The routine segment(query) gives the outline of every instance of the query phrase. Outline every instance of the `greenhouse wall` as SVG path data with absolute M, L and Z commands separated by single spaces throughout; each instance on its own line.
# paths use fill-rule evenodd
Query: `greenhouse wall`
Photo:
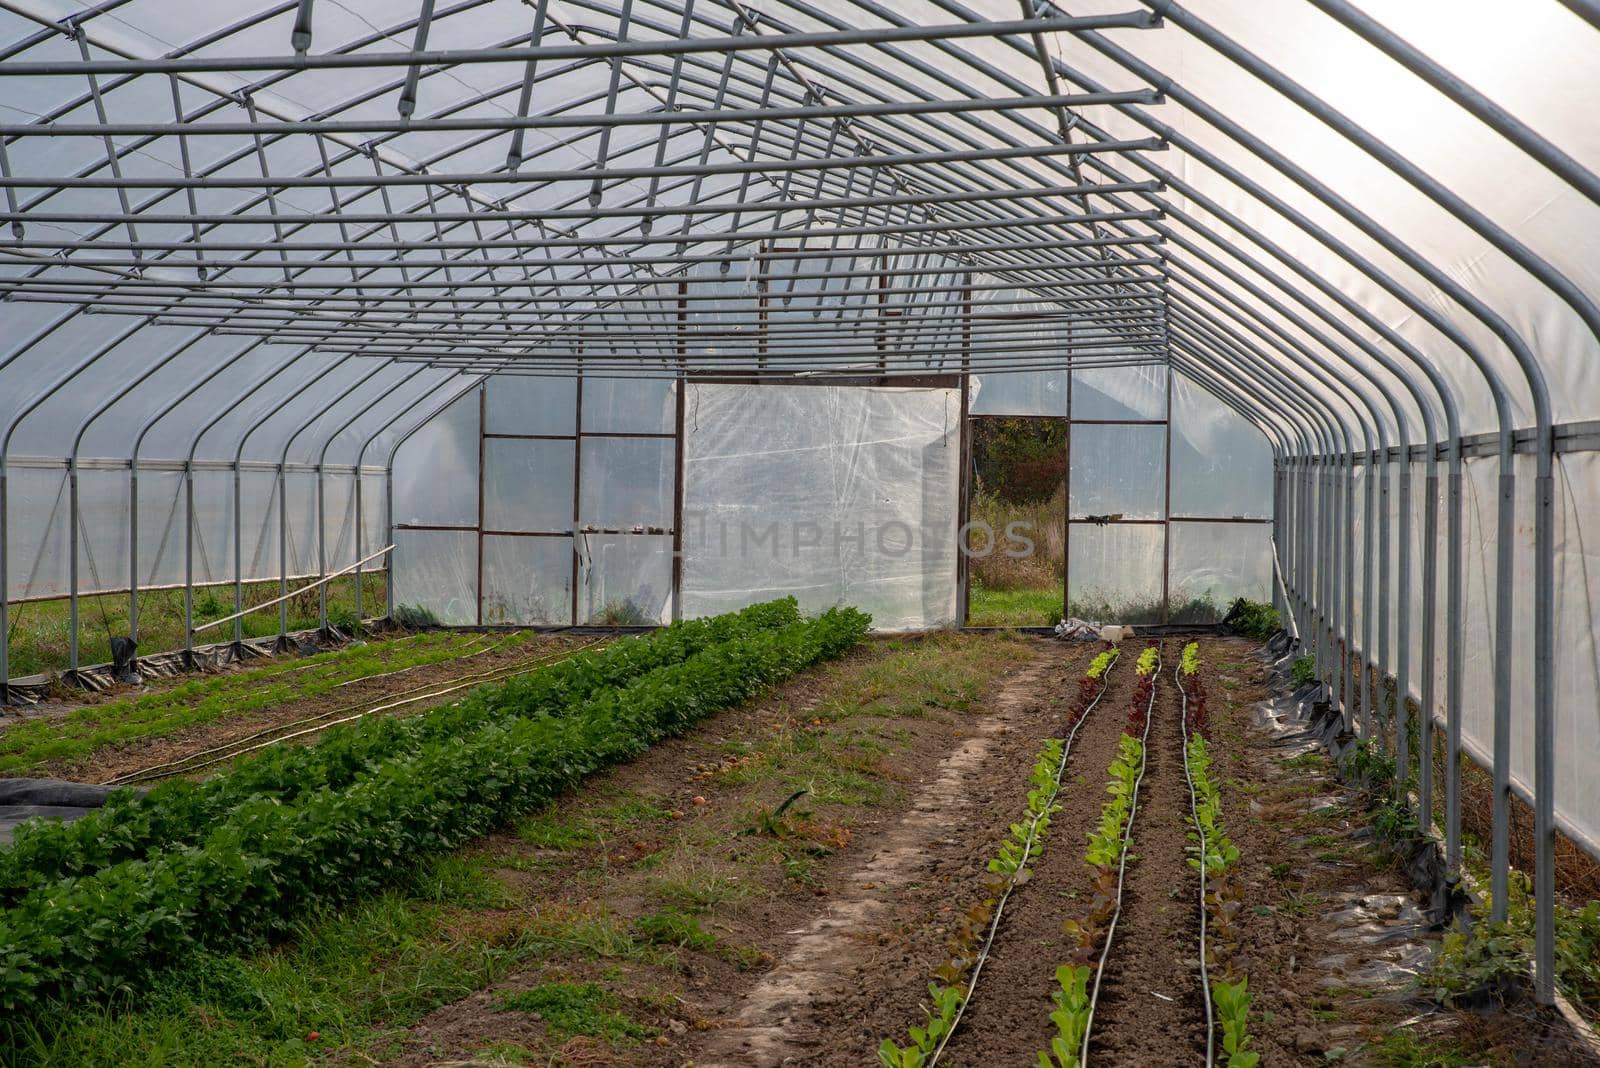
M 811 611 L 846 602 L 871 611 L 879 630 L 920 630 L 960 624 L 963 377 L 945 374 L 932 386 L 580 377 L 543 391 L 510 374 L 492 377 L 415 430 L 395 453 L 395 605 L 453 625 L 647 624 L 716 613 L 790 593 Z M 1102 620 L 1214 622 L 1236 597 L 1270 600 L 1272 458 L 1262 433 L 1185 377 L 1147 366 L 1058 375 L 1052 372 L 971 375 L 966 386 L 969 415 L 1072 416 L 1068 464 L 1067 566 L 1074 608 Z

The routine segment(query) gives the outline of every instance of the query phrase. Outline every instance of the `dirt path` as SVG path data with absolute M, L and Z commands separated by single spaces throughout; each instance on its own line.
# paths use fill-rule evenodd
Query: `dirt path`
M 956 1067 L 1032 1063 L 1054 1030 L 1049 1020 L 1055 969 L 1071 948 L 1061 925 L 1086 911 L 1094 870 L 1083 860 L 1084 844 L 1100 817 L 1107 768 L 1116 755 L 1126 720 L 1127 705 L 1136 684 L 1134 665 L 1138 648 L 1130 644 L 1121 662 L 1113 669 L 1106 695 L 1080 728 L 1064 774 L 1059 812 L 1053 817 L 1044 855 L 1032 866 L 1033 879 L 1013 894 L 973 999 L 941 1063 Z M 1013 774 L 1024 777 L 1028 769 L 1019 767 Z
M 897 895 L 922 877 L 938 851 L 931 848 L 952 824 L 964 822 L 974 804 L 972 781 L 981 770 L 994 772 L 993 758 L 1013 759 L 1027 747 L 997 744 L 1001 736 L 1020 729 L 1024 738 L 1031 738 L 1039 726 L 1040 703 L 1051 663 L 1043 656 L 1005 681 L 978 729 L 941 762 L 931 783 L 921 790 L 907 813 L 880 836 L 866 862 L 849 876 L 846 890 L 792 935 L 793 943 L 776 966 L 742 999 L 732 1025 L 715 1033 L 696 1056 L 696 1065 L 775 1064 L 790 1056 L 819 1051 L 824 1042 L 814 1033 L 802 1037 L 800 1029 L 815 1029 L 822 1012 L 839 1008 L 830 998 L 815 995 L 855 969 L 860 953 L 858 939 L 863 932 L 882 929 Z

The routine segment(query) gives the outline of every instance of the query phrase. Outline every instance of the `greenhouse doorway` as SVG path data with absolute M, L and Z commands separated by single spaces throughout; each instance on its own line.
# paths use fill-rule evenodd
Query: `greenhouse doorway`
M 970 503 L 964 533 L 968 576 L 967 625 L 977 627 L 1051 626 L 1062 616 L 1065 589 L 1068 449 L 1069 425 L 1065 418 L 1017 416 L 975 416 L 970 421 Z

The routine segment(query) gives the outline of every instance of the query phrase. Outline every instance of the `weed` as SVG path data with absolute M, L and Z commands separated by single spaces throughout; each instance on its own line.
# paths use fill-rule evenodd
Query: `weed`
M 392 614 L 393 623 L 409 629 L 425 629 L 440 626 L 440 621 L 436 613 L 426 606 L 402 604 L 395 607 Z
M 411 892 L 418 900 L 450 904 L 461 908 L 484 909 L 501 909 L 513 907 L 517 900 L 502 882 L 486 869 L 486 859 L 447 855 L 427 859 L 411 878 Z
M 496 999 L 496 1008 L 503 1012 L 537 1013 L 542 1019 L 548 1034 L 558 1041 L 578 1035 L 598 1037 L 611 1042 L 630 1042 L 654 1036 L 652 1030 L 616 1010 L 616 998 L 595 983 L 550 982 L 527 990 L 501 994 Z
M 1280 613 L 1271 604 L 1239 598 L 1233 602 L 1224 621 L 1235 632 L 1252 639 L 1264 642 L 1270 639 L 1281 627 Z
M 1292 685 L 1296 690 L 1317 680 L 1315 659 L 1309 655 L 1303 655 L 1292 661 L 1290 669 L 1290 679 Z
M 594 830 L 584 824 L 575 817 L 559 815 L 559 805 L 549 805 L 516 824 L 516 834 L 525 842 L 537 848 L 565 851 L 579 849 L 593 844 L 599 839 Z
M 633 927 L 641 939 L 649 944 L 686 948 L 703 952 L 712 952 L 718 944 L 717 937 L 704 930 L 693 916 L 680 911 L 668 909 L 643 916 L 634 921 Z
M 497 1042 L 480 1047 L 474 1051 L 473 1062 L 489 1065 L 522 1065 L 531 1063 L 536 1055 L 525 1047 L 513 1042 Z
M 652 888 L 655 895 L 663 901 L 691 913 L 702 913 L 749 896 L 752 891 L 750 886 L 710 863 L 700 860 L 688 860 L 678 864 L 674 870 L 658 876 L 653 881 Z

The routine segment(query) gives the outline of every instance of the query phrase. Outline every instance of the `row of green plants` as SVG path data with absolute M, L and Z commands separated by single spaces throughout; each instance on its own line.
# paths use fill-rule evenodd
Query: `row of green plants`
M 1111 795 L 1103 805 L 1100 821 L 1090 834 L 1084 860 L 1094 869 L 1093 893 L 1087 910 L 1081 917 L 1064 922 L 1064 931 L 1073 942 L 1068 960 L 1056 968 L 1050 1020 L 1055 1028 L 1047 1050 L 1037 1051 L 1039 1068 L 1079 1068 L 1085 1055 L 1094 1006 L 1091 984 L 1119 909 L 1121 880 L 1131 844 L 1132 820 L 1145 761 L 1145 743 L 1160 653 L 1155 645 L 1142 650 L 1135 668 L 1138 680 L 1116 758 L 1109 764 L 1106 791 Z
M 367 763 L 339 788 L 322 784 L 288 800 L 264 794 L 241 802 L 196 840 L 35 888 L 0 916 L 0 1004 L 16 1017 L 36 1017 L 54 1004 L 135 992 L 156 971 L 203 949 L 236 952 L 260 947 L 288 933 L 310 909 L 341 904 L 396 883 L 426 857 L 456 847 L 571 789 L 589 774 L 636 756 L 650 746 L 818 661 L 837 656 L 864 637 L 871 619 L 854 609 L 834 609 L 813 620 L 746 632 L 597 692 L 560 715 L 488 715 L 458 731 Z M 506 687 L 495 687 L 478 698 L 483 706 L 501 708 Z
M 565 714 L 605 688 L 620 685 L 654 669 L 682 661 L 717 643 L 794 623 L 800 617 L 794 598 L 786 598 L 713 619 L 681 622 L 650 635 L 623 640 L 536 669 L 523 676 L 477 688 L 460 701 L 411 718 L 372 717 L 335 728 L 317 745 L 276 747 L 247 758 L 203 782 L 174 779 L 143 795 L 132 789 L 114 792 L 102 807 L 71 823 L 40 819 L 19 827 L 12 848 L 0 853 L 0 906 L 11 907 L 30 891 L 63 878 L 84 876 L 155 850 L 193 844 L 243 804 L 265 796 L 286 804 L 319 790 L 340 790 L 371 766 L 505 718 Z
M 1241 855 L 1222 825 L 1222 798 L 1211 772 L 1213 762 L 1207 737 L 1204 684 L 1201 677 L 1197 642 L 1185 646 L 1179 669 L 1180 685 L 1184 694 L 1185 730 L 1185 766 L 1191 792 L 1193 824 L 1189 830 L 1189 865 L 1199 874 L 1201 890 L 1202 960 L 1217 1021 L 1221 1025 L 1223 1050 L 1228 1068 L 1255 1068 L 1261 1055 L 1249 1048 L 1248 1018 L 1251 999 L 1247 976 L 1237 973 L 1236 959 L 1239 942 L 1238 918 L 1244 902 L 1237 870 Z M 1207 1064 L 1214 1063 L 1214 1034 L 1208 1034 Z
M 1067 741 L 1049 738 L 1036 759 L 1031 773 L 1025 820 L 1008 828 L 1010 833 L 986 868 L 992 876 L 985 900 L 966 912 L 951 941 L 952 956 L 938 969 L 928 987 L 929 1001 L 925 1026 L 908 1028 L 909 1044 L 903 1047 L 887 1037 L 879 1046 L 879 1062 L 887 1068 L 919 1068 L 932 1063 L 958 1021 L 965 1000 L 967 979 L 980 958 L 985 928 L 992 939 L 998 908 L 1009 890 L 1025 883 L 1032 877 L 1025 863 L 1041 854 L 1050 819 L 1059 808 L 1060 777 L 1064 766 Z M 1096 655 L 1079 681 L 1078 692 L 1067 716 L 1068 739 L 1109 687 L 1109 673 L 1120 654 L 1116 648 L 1106 648 Z
M 930 1003 L 925 1026 L 908 1028 L 909 1044 L 902 1047 L 889 1037 L 882 1040 L 878 1052 L 880 1063 L 890 1068 L 921 1068 L 931 1062 L 956 1025 L 965 999 L 967 978 L 979 961 L 984 928 L 991 925 L 999 904 L 1010 891 L 1032 879 L 1028 863 L 1042 855 L 1052 815 L 1059 810 L 1060 775 L 1064 764 L 1065 740 L 1049 738 L 1037 756 L 1031 772 L 1024 819 L 1011 825 L 995 856 L 987 862 L 987 870 L 994 878 L 988 886 L 989 898 L 967 913 L 952 942 L 953 956 L 936 971 L 936 980 L 928 984 Z

